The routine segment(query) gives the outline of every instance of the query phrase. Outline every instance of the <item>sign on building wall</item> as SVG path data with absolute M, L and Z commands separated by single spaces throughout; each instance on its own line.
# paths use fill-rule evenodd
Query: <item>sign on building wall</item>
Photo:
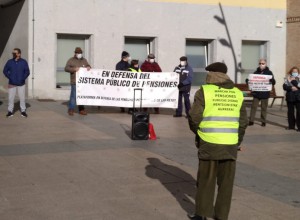
M 113 70 L 95 69 L 88 71 L 84 68 L 80 68 L 76 75 L 76 90 L 77 104 L 80 105 L 106 106 L 127 107 L 132 107 L 133 105 L 134 89 L 142 89 L 142 107 L 149 107 L 177 108 L 178 102 L 178 90 L 177 86 L 179 81 L 179 74 L 172 72 L 153 73 L 141 72 L 133 72 Z M 136 92 L 136 105 L 139 106 L 140 102 L 140 92 Z

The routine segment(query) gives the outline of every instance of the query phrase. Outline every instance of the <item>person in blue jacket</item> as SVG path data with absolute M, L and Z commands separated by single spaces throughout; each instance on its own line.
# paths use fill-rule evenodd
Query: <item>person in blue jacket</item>
M 178 107 L 176 110 L 176 113 L 172 116 L 175 117 L 182 117 L 182 111 L 183 109 L 182 100 L 184 97 L 184 102 L 186 115 L 188 118 L 190 107 L 191 109 L 190 101 L 189 96 L 190 98 L 190 93 L 193 76 L 193 69 L 188 65 L 187 58 L 186 56 L 182 56 L 181 58 L 180 56 L 180 65 L 176 66 L 174 70 L 174 72 L 178 73 L 179 75 L 179 83 L 178 88 L 179 90 Z
M 13 57 L 12 59 L 8 60 L 4 67 L 3 73 L 8 79 L 9 80 L 8 85 L 8 112 L 6 116 L 6 117 L 10 117 L 13 116 L 14 112 L 14 101 L 16 93 L 17 91 L 19 96 L 20 104 L 21 114 L 23 117 L 27 117 L 26 109 L 25 96 L 25 82 L 28 77 L 30 73 L 29 67 L 27 62 L 25 59 L 21 58 L 21 51 L 19 48 L 15 48 L 12 53 Z

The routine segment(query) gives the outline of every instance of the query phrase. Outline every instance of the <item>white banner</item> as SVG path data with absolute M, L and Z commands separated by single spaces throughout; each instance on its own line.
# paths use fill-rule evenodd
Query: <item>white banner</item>
M 177 108 L 178 102 L 178 90 L 177 86 L 179 81 L 179 74 L 172 72 L 146 73 L 148 72 L 133 72 L 113 70 L 93 69 L 89 71 L 85 68 L 80 68 L 76 75 L 76 96 L 78 105 L 108 106 L 125 107 L 133 107 L 134 89 L 137 89 L 135 98 L 136 100 L 135 105 L 138 109 L 140 105 L 141 92 L 142 90 L 142 107 L 152 107 L 173 108 Z
M 250 74 L 249 75 L 248 80 L 249 78 L 248 85 L 250 90 L 253 91 L 271 91 L 272 89 L 272 84 L 270 83 L 270 79 L 272 79 L 272 76 L 270 75 L 251 74 Z

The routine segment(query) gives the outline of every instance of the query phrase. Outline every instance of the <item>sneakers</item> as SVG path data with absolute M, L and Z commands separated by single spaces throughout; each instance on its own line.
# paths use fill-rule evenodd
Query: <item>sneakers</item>
M 14 115 L 13 112 L 8 111 L 8 113 L 6 115 L 7 119 L 9 117 L 12 117 Z M 21 116 L 24 117 L 26 117 L 27 119 L 28 116 L 26 112 L 24 110 L 22 113 L 21 111 Z
M 182 115 L 180 114 L 174 114 L 173 117 L 182 117 Z
M 9 111 L 8 112 L 6 115 L 7 118 L 10 117 L 14 116 L 13 115 L 13 113 Z
M 21 116 L 24 117 L 26 117 L 27 119 L 28 116 L 26 112 L 24 110 L 22 113 L 21 111 Z

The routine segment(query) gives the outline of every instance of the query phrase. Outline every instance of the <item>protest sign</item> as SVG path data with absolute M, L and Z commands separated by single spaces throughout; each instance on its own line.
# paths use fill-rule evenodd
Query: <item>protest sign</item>
M 142 107 L 177 108 L 178 102 L 178 90 L 179 74 L 172 72 L 164 72 L 156 73 L 120 71 L 116 70 L 92 69 L 88 71 L 84 68 L 80 68 L 76 75 L 76 97 L 78 105 L 108 106 L 125 107 L 133 107 L 134 88 L 142 89 Z M 136 106 L 140 106 L 140 92 L 137 90 L 136 97 Z
M 272 75 L 253 74 L 249 74 L 248 81 L 249 90 L 254 91 L 271 91 L 272 89 L 272 84 L 270 83 L 270 79 L 272 79 Z

